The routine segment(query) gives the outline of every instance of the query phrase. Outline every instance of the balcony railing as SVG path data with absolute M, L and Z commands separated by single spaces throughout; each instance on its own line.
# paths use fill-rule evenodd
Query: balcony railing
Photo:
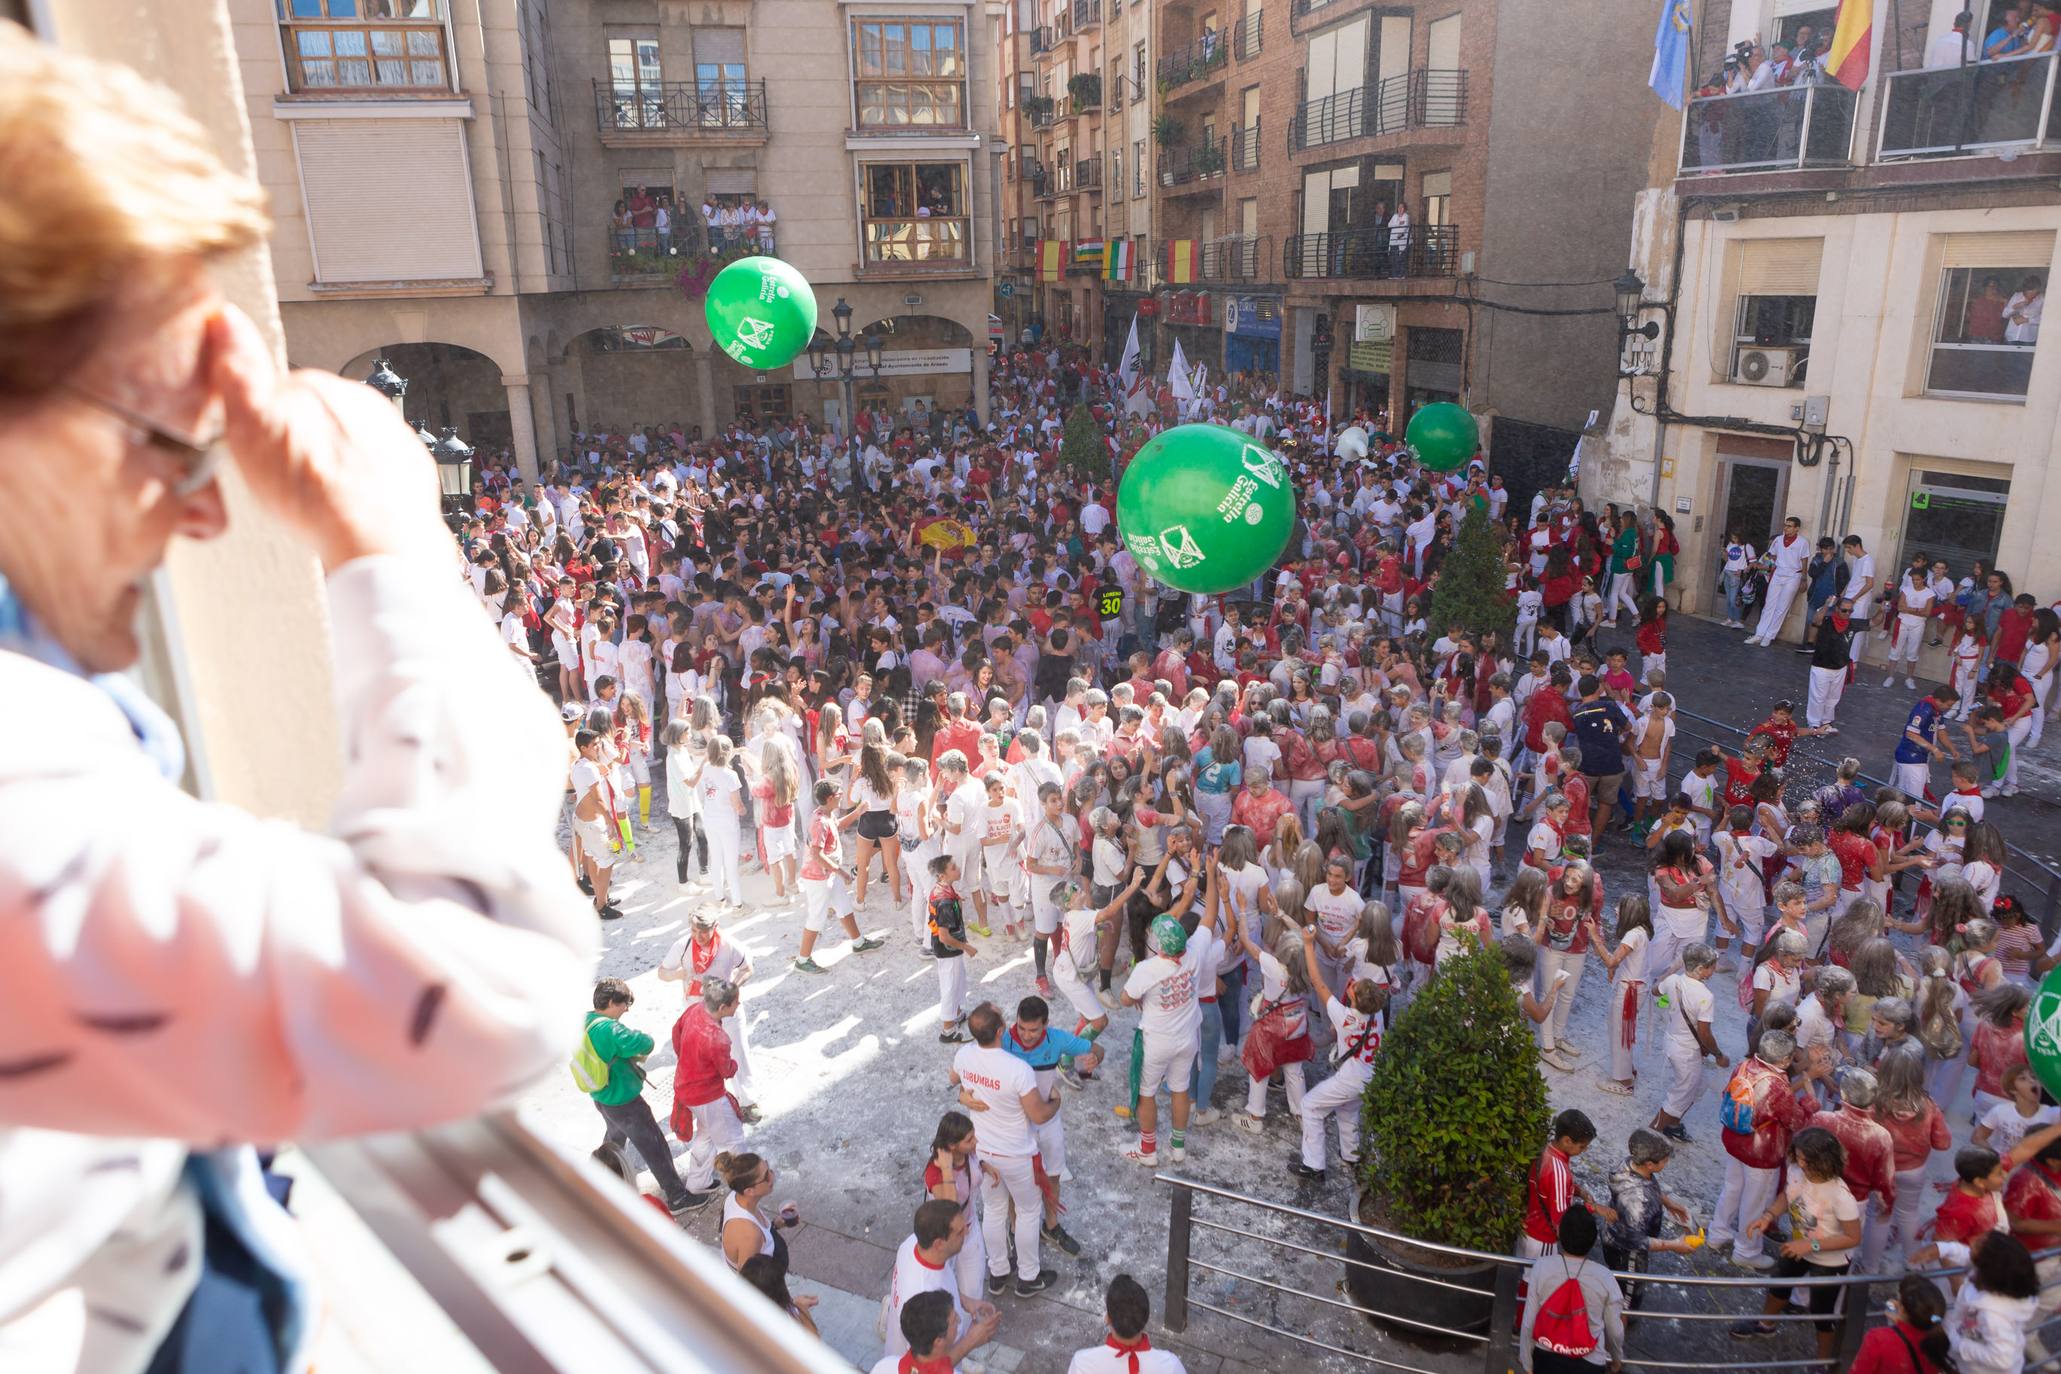
M 1102 0 L 1074 0 L 1072 7 L 1072 21 L 1074 29 L 1077 33 L 1086 31 L 1089 27 L 1100 24 L 1102 19 Z
M 867 218 L 864 222 L 865 263 L 870 266 L 906 266 L 962 269 L 971 266 L 969 243 L 970 220 L 964 217 L 941 216 L 910 218 Z
M 1466 124 L 1468 73 L 1464 70 L 1420 69 L 1306 102 L 1297 109 L 1289 132 L 1291 152 L 1348 140 L 1426 128 L 1456 128 Z
M 1254 10 L 1244 16 L 1233 29 L 1232 45 L 1235 56 L 1241 63 L 1261 54 L 1263 36 L 1262 11 Z
M 1885 85 L 1878 151 L 1880 159 L 1942 157 L 2004 149 L 2051 146 L 2061 141 L 2054 113 L 2058 54 L 2049 52 L 1958 67 L 1907 71 L 1890 75 Z
M 1283 273 L 1290 279 L 1321 278 L 1373 279 L 1419 277 L 1448 277 L 1456 275 L 1459 254 L 1456 225 L 1413 226 L 1405 234 L 1385 227 L 1295 235 L 1284 240 Z
M 1213 142 L 1184 152 L 1163 154 L 1159 164 L 1159 181 L 1164 188 L 1175 188 L 1220 180 L 1227 166 L 1226 145 L 1222 142 Z
M 1034 56 L 1053 51 L 1058 42 L 1058 35 L 1052 26 L 1040 26 L 1030 31 L 1031 51 Z
M 1269 264 L 1270 255 L 1266 250 L 1268 239 L 1257 235 L 1233 235 L 1206 242 L 1202 248 L 1200 270 L 1201 280 L 1214 283 L 1247 283 L 1262 280 Z
M 299 94 L 362 91 L 423 93 L 450 90 L 442 24 L 295 22 L 282 24 L 282 40 L 287 54 L 291 90 Z
M 1213 31 L 1204 34 L 1195 42 L 1162 56 L 1157 65 L 1158 80 L 1163 88 L 1170 90 L 1222 71 L 1229 59 L 1229 46 L 1223 33 Z
M 1231 132 L 1229 142 L 1229 163 L 1231 170 L 1243 173 L 1257 170 L 1260 166 L 1262 145 L 1261 134 L 1261 122 L 1256 119 L 1252 125 L 1244 128 L 1234 128 Z
M 1075 191 L 1097 189 L 1103 185 L 1103 165 L 1099 158 L 1078 159 L 1073 165 L 1072 174 L 1072 186 Z
M 597 80 L 594 84 L 598 127 L 601 133 L 643 132 L 710 133 L 735 132 L 765 132 L 769 124 L 765 82 L 662 83 L 631 88 Z
M 659 280 L 677 273 L 692 252 L 692 245 L 670 230 L 662 236 L 654 228 L 616 227 L 609 228 L 610 279 L 618 282 L 643 279 Z
M 1703 98 L 1691 101 L 1685 122 L 1680 167 L 1683 175 L 1848 165 L 1856 111 L 1857 93 L 1837 84 L 1817 83 L 1806 86 Z

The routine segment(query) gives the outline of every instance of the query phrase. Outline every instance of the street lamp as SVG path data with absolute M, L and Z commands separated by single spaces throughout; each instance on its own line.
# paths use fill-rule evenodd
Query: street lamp
M 819 331 L 807 348 L 813 374 L 819 382 L 834 379 L 840 384 L 843 407 L 843 426 L 847 437 L 855 443 L 856 433 L 853 417 L 855 407 L 853 383 L 860 347 L 864 349 L 864 365 L 876 379 L 881 369 L 884 340 L 877 331 L 869 331 L 862 340 L 854 340 L 851 331 L 853 308 L 840 296 L 830 311 L 836 332 L 832 339 Z M 863 483 L 863 473 L 854 459 L 853 469 Z
M 463 510 L 469 505 L 474 483 L 473 461 L 474 449 L 456 436 L 454 428 L 446 426 L 429 449 L 437 464 L 439 481 L 446 511 Z
M 1620 376 L 1637 375 L 1638 363 L 1632 372 L 1623 371 L 1622 361 L 1628 346 L 1634 359 L 1650 350 L 1650 344 L 1660 336 L 1662 326 L 1658 320 L 1648 320 L 1642 324 L 1636 323 L 1639 313 L 1647 307 L 1644 299 L 1645 283 L 1635 270 L 1628 267 L 1612 284 L 1616 299 L 1616 307 L 1619 318 L 1619 343 L 1621 362 Z M 1628 344 L 1634 337 L 1644 339 L 1648 347 Z
M 366 384 L 392 402 L 405 416 L 404 397 L 409 383 L 392 370 L 387 359 L 378 356 L 374 363 L 374 370 L 366 380 Z

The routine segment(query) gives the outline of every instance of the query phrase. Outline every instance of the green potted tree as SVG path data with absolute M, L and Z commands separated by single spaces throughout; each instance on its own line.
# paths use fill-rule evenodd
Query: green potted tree
M 1363 1098 L 1364 1140 L 1357 1216 L 1363 1225 L 1464 1249 L 1509 1254 L 1522 1224 L 1527 1170 L 1544 1145 L 1551 1118 L 1547 1092 L 1537 1066 L 1537 1051 L 1500 953 L 1491 946 L 1447 960 L 1387 1034 Z M 1484 1331 L 1489 1325 L 1497 1266 L 1489 1261 L 1465 1261 L 1433 1250 L 1349 1233 L 1347 1287 L 1355 1302 L 1372 1313 L 1405 1314 L 1417 1321 L 1454 1330 Z M 1397 1325 L 1395 1332 L 1408 1338 L 1415 1328 Z
M 1164 150 L 1178 146 L 1185 138 L 1185 129 L 1181 122 L 1168 115 L 1163 114 L 1155 118 L 1152 127 L 1152 133 L 1156 145 Z
M 1075 477 L 1098 481 L 1110 476 L 1111 458 L 1102 427 L 1097 423 L 1088 405 L 1080 402 L 1070 413 L 1063 429 L 1060 461 Z
M 1054 113 L 1056 106 L 1054 98 L 1039 93 L 1022 96 L 1021 105 L 1023 113 L 1035 122 L 1048 118 Z
M 1507 591 L 1505 535 L 1488 520 L 1485 504 L 1472 500 L 1454 539 L 1454 546 L 1440 567 L 1432 592 L 1428 626 L 1440 634 L 1455 623 L 1474 633 L 1493 631 L 1507 644 L 1515 624 L 1515 605 Z
M 1102 103 L 1102 77 L 1095 73 L 1078 73 L 1069 78 L 1068 89 L 1075 113 L 1100 107 Z

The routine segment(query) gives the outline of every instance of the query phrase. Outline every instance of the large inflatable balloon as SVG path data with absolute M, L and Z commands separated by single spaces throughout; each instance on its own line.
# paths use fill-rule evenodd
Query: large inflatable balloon
M 1440 402 L 1423 406 L 1412 415 L 1406 430 L 1405 441 L 1410 451 L 1424 468 L 1436 472 L 1448 472 L 1460 469 L 1476 452 L 1479 445 L 1478 428 L 1472 415 L 1458 404 Z
M 785 368 L 809 344 L 817 325 L 817 303 L 813 289 L 798 270 L 781 260 L 767 256 L 746 256 L 731 263 L 714 278 L 706 295 L 705 316 L 716 345 L 741 366 L 764 371 Z
M 1162 432 L 1140 450 L 1124 473 L 1118 496 L 1117 517 L 1125 545 L 1148 575 L 1166 585 L 1190 593 L 1214 594 L 1238 588 L 1255 580 L 1276 562 L 1291 536 L 1295 515 L 1295 499 L 1288 470 L 1269 448 L 1237 430 L 1213 424 L 1187 424 Z
M 2026 1013 L 2023 1034 L 2028 1063 L 2038 1080 L 2049 1094 L 2061 1099 L 2061 967 L 2047 973 L 2034 994 Z

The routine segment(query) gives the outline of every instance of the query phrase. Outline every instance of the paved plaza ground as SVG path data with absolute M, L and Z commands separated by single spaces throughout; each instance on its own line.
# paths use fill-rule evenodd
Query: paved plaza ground
M 747 908 L 724 925 L 751 950 L 758 970 L 743 1000 L 764 1117 L 748 1140 L 780 1173 L 776 1201 L 795 1200 L 806 1221 L 791 1243 L 803 1290 L 824 1293 L 825 1337 L 863 1369 L 880 1350 L 872 1327 L 896 1247 L 909 1233 L 926 1148 L 939 1114 L 955 1103 L 945 1075 L 953 1049 L 937 1044 L 934 965 L 917 956 L 907 914 L 871 896 L 860 923 L 889 941 L 881 952 L 854 956 L 840 942 L 818 952 L 826 977 L 790 972 L 800 933 L 799 903 L 773 903 L 770 879 L 754 868 L 746 874 Z M 1100 1341 L 1100 1292 L 1113 1273 L 1131 1271 L 1154 1293 L 1156 1329 L 1166 1256 L 1170 1190 L 1121 1156 L 1133 1136 L 1109 1111 L 1119 1095 L 1132 1015 L 1118 1014 L 1102 1079 L 1065 1100 L 1069 1163 L 1065 1223 L 1085 1248 L 1079 1260 L 1046 1252 L 1061 1281 L 1036 1299 L 1004 1297 L 998 1342 L 981 1356 L 988 1368 L 1059 1374 L 1073 1349 Z M 629 979 L 640 999 L 627 1020 L 657 1037 L 651 1100 L 662 1120 L 671 1101 L 670 1027 L 683 1006 L 680 985 L 659 982 L 653 970 L 708 891 L 675 885 L 673 834 L 657 798 L 637 855 L 616 870 L 625 918 L 606 927 L 602 973 Z M 1680 616 L 1670 638 L 1671 684 L 1685 710 L 1744 729 L 1779 698 L 1803 699 L 1808 662 L 1788 647 L 1745 648 L 1738 631 Z M 1248 1135 L 1225 1120 L 1190 1133 L 1186 1164 L 1160 1166 L 1208 1184 L 1342 1218 L 1352 1209 L 1354 1185 L 1335 1157 L 1326 1183 L 1305 1186 L 1287 1172 L 1297 1137 L 1277 1094 L 1265 1135 Z M 1649 1042 L 1635 1099 L 1600 1092 L 1598 1065 L 1607 1066 L 1605 973 L 1592 960 L 1571 1019 L 1583 1062 L 1574 1072 L 1546 1071 L 1554 1107 L 1579 1106 L 1596 1119 L 1602 1136 L 1577 1173 L 1594 1189 L 1620 1160 L 1626 1133 L 1650 1118 L 1664 1087 L 1664 1069 Z M 1356 1317 L 1249 1282 L 1197 1273 L 1196 1298 L 1345 1348 L 1424 1369 L 1479 1368 L 1478 1357 L 1426 1354 L 1377 1334 Z M 1201 1313 L 1183 1336 L 1153 1339 L 1179 1352 L 1192 1371 L 1373 1367 L 1298 1349 L 1279 1336 Z M 1991 802 L 1991 814 L 2014 844 L 2043 861 L 2061 851 L 2061 730 L 2027 760 L 2024 794 Z M 1842 733 L 1816 754 L 1854 754 L 1879 775 L 1916 692 L 1880 688 L 1881 673 L 1864 673 L 1839 710 Z M 1208 1236 L 1196 1253 L 1290 1288 L 1337 1298 L 1337 1262 Z M 1664 1182 L 1707 1217 L 1723 1174 L 1714 1108 L 1706 1097 Z M 591 1106 L 562 1075 L 537 1091 L 524 1109 L 546 1135 L 584 1151 L 600 1141 L 600 1123 Z M 972 993 L 1009 1009 L 1033 988 L 1030 948 L 1005 942 L 997 931 L 970 968 Z M 1651 1320 L 1634 1333 L 1634 1349 L 1726 1357 L 1712 1326 Z M 1205 1203 L 1198 1214 L 1331 1254 L 1337 1236 L 1252 1209 L 1230 1212 Z M 1645 852 L 1620 836 L 1606 843 L 1598 859 L 1609 897 L 1645 886 Z M 1719 1041 L 1736 1056 L 1745 1032 L 1729 974 L 1718 975 Z M 1802 1357 L 1805 1340 L 1799 1333 L 1751 1348 L 1754 1361 Z M 1721 1259 L 1661 1256 L 1658 1267 L 1737 1276 Z M 1246 1075 L 1234 1065 L 1218 1080 L 1219 1109 L 1242 1104 Z M 1727 733 L 1685 718 L 1676 773 L 1694 751 L 1688 731 Z M 709 1207 L 689 1229 L 712 1244 L 719 1210 Z M 2044 894 L 2027 879 L 2006 882 L 2039 911 Z M 1965 1092 L 1948 1110 L 1965 1142 L 1969 1107 Z M 1799 755 L 1793 770 L 1805 780 L 1824 766 Z M 1934 1156 L 1938 1177 L 1951 1176 L 1945 1157 Z

